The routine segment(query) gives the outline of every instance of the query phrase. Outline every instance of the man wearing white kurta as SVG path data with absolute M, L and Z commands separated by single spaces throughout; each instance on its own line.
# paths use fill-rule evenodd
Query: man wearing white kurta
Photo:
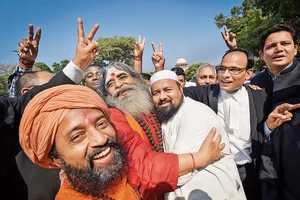
M 165 152 L 180 153 L 188 153 L 198 151 L 211 128 L 215 127 L 218 133 L 222 134 L 222 139 L 225 144 L 225 150 L 224 148 L 225 157 L 220 160 L 209 165 L 203 169 L 197 169 L 193 172 L 180 177 L 178 181 L 178 189 L 172 192 L 165 194 L 165 200 L 181 199 L 222 200 L 229 199 L 227 200 L 246 199 L 236 165 L 233 159 L 230 155 L 228 137 L 224 130 L 219 117 L 208 106 L 184 96 L 180 88 L 176 74 L 167 69 L 156 73 L 152 76 L 150 81 L 151 85 L 151 92 L 157 116 L 162 122 L 163 143 Z

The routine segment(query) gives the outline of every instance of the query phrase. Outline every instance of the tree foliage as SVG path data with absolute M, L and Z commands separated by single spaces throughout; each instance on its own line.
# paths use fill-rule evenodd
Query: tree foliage
M 4 64 L 0 63 L 0 75 L 4 75 L 11 74 L 13 70 L 16 66 L 15 64 Z
M 52 72 L 52 70 L 43 62 L 37 62 L 33 65 L 33 69 L 31 70 L 36 71 L 43 71 Z
M 60 63 L 60 64 L 55 62 L 54 64 L 53 62 L 52 69 L 53 69 L 52 72 L 55 73 L 56 73 L 62 70 L 70 61 L 66 59 L 64 61 L 63 59 Z
M 244 48 L 250 51 L 256 56 L 258 56 L 260 49 L 259 41 L 262 33 L 268 28 L 273 25 L 277 23 L 287 23 L 291 25 L 298 30 L 298 34 L 300 31 L 300 16 L 299 12 L 300 6 L 300 0 L 288 0 L 284 1 L 280 0 L 244 0 L 241 6 L 235 6 L 231 9 L 230 13 L 231 14 L 227 16 L 222 13 L 215 16 L 215 23 L 219 29 L 225 26 L 232 32 L 236 33 L 237 37 L 238 47 Z
M 100 55 L 95 58 L 94 60 L 94 64 L 105 65 L 106 61 L 110 62 L 117 61 L 125 61 L 125 63 L 130 65 L 133 66 L 134 62 L 134 56 L 133 47 L 132 45 L 136 42 L 134 38 L 132 37 L 127 37 L 123 36 L 119 37 L 115 36 L 111 38 L 110 37 L 106 38 L 101 38 L 101 37 L 97 40 L 100 52 Z
M 194 81 L 195 79 L 197 68 L 202 64 L 203 64 L 201 61 L 200 63 L 192 64 L 185 72 L 187 81 L 188 80 Z
M 0 76 L 0 94 L 7 94 L 8 88 L 8 82 L 7 84 L 8 78 L 8 74 Z

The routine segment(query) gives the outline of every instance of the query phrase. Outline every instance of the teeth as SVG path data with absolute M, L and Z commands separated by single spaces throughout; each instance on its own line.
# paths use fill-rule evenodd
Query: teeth
M 107 155 L 110 151 L 110 147 L 109 146 L 106 150 L 95 156 L 92 158 L 97 159 Z

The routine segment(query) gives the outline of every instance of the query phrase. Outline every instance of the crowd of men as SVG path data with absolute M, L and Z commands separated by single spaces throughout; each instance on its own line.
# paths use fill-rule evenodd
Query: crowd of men
M 225 52 L 218 66 L 207 63 L 200 65 L 196 72 L 194 83 L 187 82 L 184 69 L 176 66 L 170 70 L 165 69 L 165 59 L 161 42 L 158 50 L 153 42 L 152 59 L 155 73 L 151 76 L 143 72 L 142 67 L 143 53 L 146 41 L 139 36 L 137 43 L 133 44 L 135 63 L 133 67 L 121 62 L 111 62 L 105 67 L 93 65 L 92 61 L 99 53 L 98 45 L 93 39 L 99 27 L 96 23 L 86 37 L 84 33 L 83 20 L 78 18 L 78 41 L 74 58 L 65 68 L 56 74 L 42 71 L 32 71 L 32 67 L 38 55 L 38 47 L 42 32 L 39 27 L 34 35 L 33 25 L 29 25 L 29 37 L 18 43 L 19 64 L 9 77 L 9 97 L 1 97 L 1 137 L 0 148 L 3 161 L 1 167 L 2 195 L 8 199 L 122 199 L 173 200 L 177 199 L 230 200 L 245 200 L 300 199 L 300 191 L 297 184 L 299 178 L 300 158 L 299 137 L 300 101 L 300 64 L 295 58 L 298 49 L 295 30 L 287 24 L 277 24 L 269 28 L 262 34 L 260 56 L 268 68 L 253 77 L 254 56 L 244 48 L 238 48 L 235 34 L 230 32 L 225 28 L 222 36 L 229 50 Z

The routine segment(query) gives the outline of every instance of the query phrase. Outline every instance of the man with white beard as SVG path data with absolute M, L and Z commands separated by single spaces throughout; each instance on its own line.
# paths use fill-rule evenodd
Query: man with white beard
M 124 113 L 128 122 L 132 128 L 134 130 L 139 133 L 145 142 L 152 146 L 152 150 L 159 152 L 163 152 L 162 142 L 161 137 L 161 129 L 160 124 L 155 115 L 153 109 L 153 105 L 150 93 L 148 88 L 145 82 L 140 74 L 131 67 L 123 63 L 119 62 L 114 62 L 109 65 L 104 72 L 100 78 L 100 93 L 106 103 L 112 107 L 116 107 Z

